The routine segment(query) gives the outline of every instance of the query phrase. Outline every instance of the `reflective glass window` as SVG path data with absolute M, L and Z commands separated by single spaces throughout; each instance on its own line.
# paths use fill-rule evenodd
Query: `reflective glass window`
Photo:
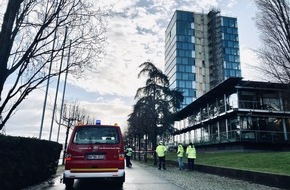
M 193 73 L 189 73 L 189 80 L 193 81 L 197 80 L 195 78 L 195 74 Z
M 192 88 L 192 82 L 190 81 L 186 81 L 186 88 Z

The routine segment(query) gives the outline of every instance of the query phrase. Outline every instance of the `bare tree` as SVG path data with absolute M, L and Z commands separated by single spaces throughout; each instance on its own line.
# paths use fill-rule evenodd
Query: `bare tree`
M 2 117 L 2 122 L 0 122 L 0 131 L 7 121 L 12 115 L 21 102 L 27 97 L 29 93 L 38 88 L 51 77 L 57 76 L 68 70 L 70 74 L 80 77 L 84 70 L 94 70 L 98 59 L 102 54 L 105 41 L 106 24 L 105 21 L 105 11 L 100 9 L 94 10 L 94 6 L 99 1 L 81 0 L 7 0 L 7 4 L 5 13 L 0 19 L 2 19 L 2 27 L 0 33 L 0 114 Z M 70 63 L 60 68 L 61 51 L 69 48 L 69 44 L 71 45 L 70 58 Z M 65 43 L 64 38 L 65 28 L 68 28 L 67 35 L 71 43 Z M 10 85 L 12 83 L 11 87 L 7 88 L 7 81 L 8 77 Z M 9 89 L 4 93 L 3 88 Z M 67 50 L 66 52 L 64 56 L 67 56 Z
M 61 116 L 61 119 L 59 123 L 59 121 L 56 117 L 55 119 L 56 123 L 58 123 L 60 128 L 60 126 L 62 126 L 66 127 L 66 132 L 64 145 L 64 149 L 62 164 L 64 164 L 66 150 L 67 148 L 67 144 L 70 130 L 72 129 L 74 125 L 82 123 L 83 124 L 86 122 L 88 123 L 88 121 L 89 120 L 85 121 L 89 116 L 89 112 L 87 109 L 83 108 L 82 109 L 77 101 L 73 101 L 75 102 L 68 102 L 64 104 Z M 58 142 L 59 134 L 58 134 L 57 138 L 57 142 Z
M 260 38 L 262 42 L 263 46 L 257 51 L 259 59 L 261 60 L 261 64 L 259 67 L 268 79 L 276 81 L 283 83 L 288 84 L 290 83 L 290 22 L 289 18 L 290 16 L 290 0 L 254 0 L 258 10 L 256 18 L 256 23 L 260 31 Z

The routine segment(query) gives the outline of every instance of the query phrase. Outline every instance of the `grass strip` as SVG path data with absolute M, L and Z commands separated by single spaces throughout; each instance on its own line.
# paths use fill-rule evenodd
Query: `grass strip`
M 219 152 L 205 153 L 197 153 L 197 158 L 195 163 L 198 164 L 223 167 L 239 169 L 251 171 L 255 171 L 262 172 L 279 174 L 286 175 L 290 175 L 290 152 Z M 167 160 L 177 161 L 177 155 L 173 152 L 169 152 L 166 157 Z M 186 157 L 184 155 L 184 162 L 187 163 Z

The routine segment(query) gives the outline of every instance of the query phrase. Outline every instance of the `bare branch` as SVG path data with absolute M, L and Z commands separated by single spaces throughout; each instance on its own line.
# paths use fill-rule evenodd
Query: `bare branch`
M 45 1 L 39 0 L 8 0 L 6 12 L 3 17 L 2 27 L 0 33 L 0 42 L 1 46 L 0 53 L 0 114 L 3 118 L 3 122 L 0 125 L 0 131 L 19 104 L 28 96 L 30 92 L 38 88 L 46 81 L 50 78 L 57 76 L 66 71 L 77 77 L 82 77 L 83 70 L 94 70 L 98 59 L 102 56 L 106 38 L 105 34 L 106 30 L 106 10 L 94 9 L 98 1 L 94 1 L 92 5 L 90 1 L 74 0 L 49 0 Z M 71 43 L 70 62 L 59 70 L 61 57 L 61 53 L 64 49 L 64 57 L 67 58 L 69 45 L 63 45 L 65 29 L 68 26 L 68 33 Z M 7 94 L 3 95 L 3 88 L 9 76 L 13 76 L 14 81 L 14 85 L 8 89 Z M 51 47 L 54 42 L 55 44 L 54 48 Z M 49 68 L 53 69 L 48 72 Z M 56 32 L 56 38 L 54 37 Z
M 290 2 L 285 0 L 256 0 L 255 2 L 258 8 L 257 18 L 256 23 L 260 31 L 260 37 L 263 43 L 263 47 L 257 51 L 259 59 L 261 60 L 260 66 L 260 70 L 268 76 L 273 80 L 288 84 L 290 81 L 290 19 L 289 21 L 290 13 Z

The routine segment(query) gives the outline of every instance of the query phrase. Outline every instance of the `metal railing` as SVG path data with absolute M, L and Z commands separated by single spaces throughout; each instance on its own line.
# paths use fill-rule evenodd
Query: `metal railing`
M 215 144 L 233 142 L 248 142 L 279 143 L 290 143 L 290 133 L 286 133 L 279 131 L 271 131 L 251 130 L 231 130 L 233 131 L 223 132 L 218 135 L 218 134 L 207 135 L 194 140 L 194 143 L 202 145 L 207 144 Z

